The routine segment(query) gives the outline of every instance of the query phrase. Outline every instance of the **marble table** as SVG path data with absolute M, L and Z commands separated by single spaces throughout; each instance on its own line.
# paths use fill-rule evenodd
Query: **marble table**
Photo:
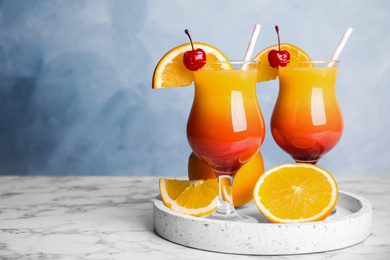
M 301 255 L 273 256 L 254 256 L 232 255 L 198 250 L 172 243 L 158 236 L 153 230 L 152 201 L 158 193 L 158 180 L 161 176 L 94 176 L 34 177 L 0 176 L 0 259 L 64 259 L 68 260 L 77 259 L 199 259 L 290 259 L 390 259 L 390 174 L 346 174 L 334 176 L 340 189 L 362 196 L 371 202 L 373 209 L 372 235 L 361 243 L 347 248 L 321 253 Z M 162 176 L 168 178 L 185 178 L 184 176 Z

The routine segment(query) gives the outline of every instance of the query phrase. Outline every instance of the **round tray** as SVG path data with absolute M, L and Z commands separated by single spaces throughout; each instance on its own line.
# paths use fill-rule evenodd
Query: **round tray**
M 204 250 L 226 253 L 257 255 L 274 255 L 297 254 L 320 252 L 342 248 L 356 244 L 367 238 L 371 231 L 372 209 L 370 202 L 363 198 L 350 193 L 339 191 L 339 195 L 335 213 L 331 214 L 325 221 L 296 224 L 273 224 L 266 219 L 257 208 L 253 201 L 237 209 L 239 213 L 255 217 L 260 223 L 239 223 L 208 219 L 200 217 L 194 217 L 179 213 L 167 208 L 159 197 L 154 200 L 153 217 L 154 229 L 158 235 L 172 242 L 186 246 Z

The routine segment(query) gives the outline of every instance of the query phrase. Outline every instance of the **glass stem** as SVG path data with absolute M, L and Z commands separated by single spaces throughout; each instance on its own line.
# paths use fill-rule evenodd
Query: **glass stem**
M 219 197 L 217 207 L 215 211 L 217 214 L 225 216 L 229 216 L 235 214 L 235 209 L 233 203 L 232 189 L 233 181 L 234 177 L 230 175 L 219 175 L 218 177 L 219 191 Z

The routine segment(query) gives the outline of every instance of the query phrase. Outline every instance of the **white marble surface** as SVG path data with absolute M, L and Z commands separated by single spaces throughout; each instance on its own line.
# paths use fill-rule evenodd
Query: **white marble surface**
M 160 237 L 153 231 L 152 200 L 158 193 L 158 176 L 64 177 L 22 177 L 0 176 L 0 259 L 70 259 L 221 259 L 244 259 L 249 258 L 266 259 L 387 259 L 390 255 L 390 174 L 346 174 L 335 176 L 340 189 L 362 196 L 372 202 L 373 212 L 372 235 L 361 243 L 348 248 L 322 253 L 303 255 L 275 256 L 239 256 L 210 252 L 189 248 L 169 242 Z M 171 178 L 178 178 L 181 176 L 171 176 Z

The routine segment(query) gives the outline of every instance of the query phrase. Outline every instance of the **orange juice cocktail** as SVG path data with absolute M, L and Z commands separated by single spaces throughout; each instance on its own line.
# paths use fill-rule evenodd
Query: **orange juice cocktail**
M 196 155 L 210 166 L 218 177 L 221 193 L 221 179 L 230 186 L 237 171 L 257 153 L 264 139 L 265 131 L 264 121 L 258 103 L 256 93 L 256 83 L 258 62 L 219 62 L 222 68 L 209 70 L 206 68 L 193 73 L 195 85 L 195 95 L 187 126 L 187 135 L 189 144 Z M 232 202 L 220 194 L 218 206 L 212 217 L 237 221 L 246 221 L 235 212 Z
M 273 137 L 277 144 L 297 162 L 316 163 L 322 156 L 333 148 L 338 142 L 341 137 L 343 129 L 343 120 L 336 94 L 336 80 L 339 62 L 331 61 L 305 61 L 307 62 L 290 63 L 285 67 L 279 67 L 278 75 L 280 84 L 279 93 L 271 119 L 271 129 Z
M 196 154 L 204 160 L 215 170 L 217 174 L 234 174 L 245 163 L 257 153 L 263 141 L 265 132 L 264 122 L 261 113 L 257 100 L 255 87 L 257 72 L 256 70 L 201 70 L 194 73 L 195 89 L 195 96 L 187 127 L 188 140 L 191 147 Z

